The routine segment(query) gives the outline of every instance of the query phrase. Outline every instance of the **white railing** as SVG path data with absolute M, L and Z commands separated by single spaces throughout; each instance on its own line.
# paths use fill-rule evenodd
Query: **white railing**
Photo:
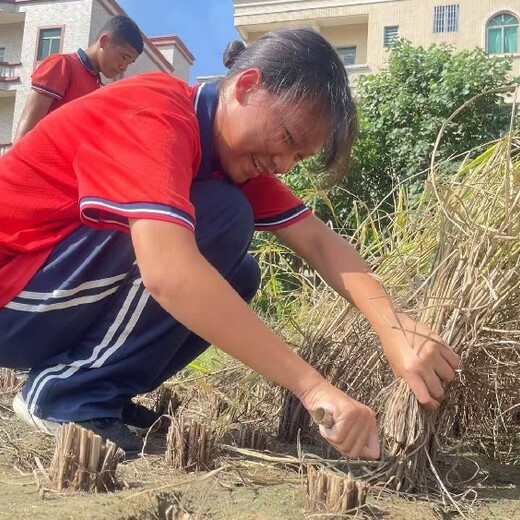
M 351 65 L 346 65 L 345 67 L 348 73 L 353 74 L 365 74 L 371 72 L 371 70 L 368 64 L 353 64 Z
M 19 79 L 19 69 L 22 63 L 12 63 L 4 62 L 0 61 L 0 81 L 8 82 L 15 81 Z
M 12 145 L 12 143 L 4 143 L 0 142 L 0 156 L 1 156 L 9 150 Z

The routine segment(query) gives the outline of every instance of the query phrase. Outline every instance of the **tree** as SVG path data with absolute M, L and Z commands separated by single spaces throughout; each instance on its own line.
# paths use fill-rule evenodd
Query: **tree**
M 405 40 L 399 40 L 391 47 L 387 68 L 380 73 L 359 78 L 357 86 L 360 115 L 360 137 L 355 151 L 356 167 L 351 180 L 346 183 L 355 192 L 367 196 L 366 189 L 359 191 L 353 182 L 366 183 L 373 203 L 379 202 L 397 182 L 406 181 L 414 193 L 422 190 L 436 137 L 445 120 L 467 101 L 479 94 L 510 83 L 511 60 L 488 56 L 482 49 L 466 50 L 456 53 L 451 47 L 444 45 L 433 45 L 427 49 L 413 46 Z M 465 108 L 447 128 L 438 151 L 438 158 L 442 160 L 452 156 L 465 153 L 502 135 L 506 129 L 509 117 L 501 94 L 496 93 L 484 96 Z
M 412 195 L 422 191 L 436 138 L 445 120 L 458 108 L 477 94 L 511 83 L 510 77 L 511 62 L 507 59 L 488 56 L 481 48 L 456 52 L 447 45 L 433 45 L 427 49 L 416 47 L 404 40 L 399 40 L 391 47 L 387 67 L 379 73 L 358 78 L 356 96 L 358 100 L 360 127 L 359 138 L 354 150 L 354 165 L 342 185 L 329 193 L 331 204 L 317 204 L 319 215 L 326 220 L 336 218 L 343 226 L 350 218 L 352 227 L 352 204 L 355 199 L 363 201 L 368 208 L 374 208 L 383 201 L 382 208 L 392 211 L 393 202 L 389 194 L 398 182 L 407 183 Z M 496 93 L 484 96 L 460 113 L 447 129 L 438 152 L 438 158 L 442 160 L 454 155 L 463 154 L 498 137 L 507 129 L 509 116 L 501 94 Z M 287 179 L 298 194 L 308 194 L 312 189 L 313 180 L 306 176 L 305 165 Z

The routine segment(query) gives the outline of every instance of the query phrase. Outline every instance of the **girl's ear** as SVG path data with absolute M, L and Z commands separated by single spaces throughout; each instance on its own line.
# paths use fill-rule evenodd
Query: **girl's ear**
M 262 74 L 259 68 L 251 68 L 242 72 L 237 76 L 235 84 L 235 96 L 238 102 L 242 104 L 246 101 L 248 95 L 260 87 L 262 82 Z

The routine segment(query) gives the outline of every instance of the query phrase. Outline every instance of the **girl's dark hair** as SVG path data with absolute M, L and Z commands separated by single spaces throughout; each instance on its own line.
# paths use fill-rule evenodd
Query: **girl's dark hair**
M 117 15 L 112 17 L 106 22 L 99 35 L 105 33 L 110 35 L 112 43 L 119 45 L 128 43 L 135 49 L 138 54 L 142 54 L 144 47 L 143 37 L 140 30 L 136 23 L 129 17 L 122 15 Z
M 234 40 L 229 43 L 224 51 L 223 56 L 223 64 L 227 69 L 231 69 L 231 68 L 239 56 L 246 48 L 243 42 L 239 40 Z
M 265 89 L 278 96 L 282 103 L 289 102 L 298 107 L 301 102 L 311 110 L 315 110 L 329 123 L 329 134 L 324 148 L 319 154 L 316 161 L 310 161 L 311 167 L 318 171 L 327 173 L 326 184 L 332 185 L 338 182 L 346 173 L 350 164 L 351 153 L 357 130 L 356 108 L 353 99 L 346 70 L 337 53 L 330 43 L 314 30 L 303 28 L 268 33 L 246 48 L 242 42 L 231 42 L 227 47 L 224 54 L 224 64 L 231 69 L 223 80 L 224 84 L 240 73 L 251 68 L 258 68 L 262 73 L 262 82 Z

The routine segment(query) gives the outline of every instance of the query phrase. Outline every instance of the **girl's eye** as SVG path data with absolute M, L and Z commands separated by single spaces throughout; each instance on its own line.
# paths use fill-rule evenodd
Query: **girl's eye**
M 289 145 L 293 145 L 294 144 L 294 140 L 292 136 L 287 129 L 288 128 L 284 128 L 285 136 L 285 140 Z

